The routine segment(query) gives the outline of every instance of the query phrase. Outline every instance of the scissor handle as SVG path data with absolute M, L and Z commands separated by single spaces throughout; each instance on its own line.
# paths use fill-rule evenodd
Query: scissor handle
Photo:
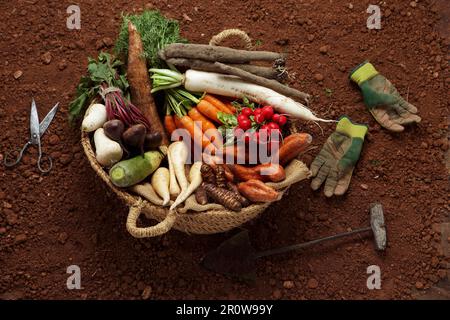
M 12 157 L 11 152 L 6 152 L 5 154 L 4 161 L 4 165 L 7 167 L 12 167 L 18 164 L 22 159 L 24 153 L 27 149 L 32 143 L 30 141 L 28 142 L 27 142 L 19 152 L 18 156 L 17 157 L 14 161 L 9 161 L 8 159 Z
M 38 151 L 39 153 L 37 162 L 38 168 L 41 173 L 48 173 L 52 168 L 52 158 L 46 154 L 42 152 L 40 143 L 38 146 Z M 45 169 L 43 169 L 41 164 L 43 159 L 47 159 L 47 161 L 44 161 L 49 163 L 48 167 Z

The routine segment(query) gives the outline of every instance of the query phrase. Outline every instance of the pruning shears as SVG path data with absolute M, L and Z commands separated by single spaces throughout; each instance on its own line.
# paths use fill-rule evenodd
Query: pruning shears
M 41 138 L 48 128 L 54 117 L 57 111 L 59 104 L 59 102 L 50 110 L 40 124 L 36 104 L 34 98 L 32 100 L 30 118 L 30 139 L 22 148 L 19 152 L 17 158 L 12 161 L 8 159 L 12 158 L 10 151 L 5 154 L 4 165 L 7 167 L 12 167 L 18 164 L 22 160 L 24 153 L 28 147 L 32 145 L 37 146 L 38 150 L 38 154 L 37 167 L 41 173 L 45 173 L 49 172 L 52 168 L 52 161 L 51 157 L 43 153 L 41 147 Z M 45 158 L 49 165 L 45 168 L 42 167 L 42 161 Z

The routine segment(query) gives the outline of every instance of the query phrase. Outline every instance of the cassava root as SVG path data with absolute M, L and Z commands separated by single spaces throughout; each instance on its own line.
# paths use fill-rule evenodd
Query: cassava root
M 282 67 L 274 68 L 248 64 L 228 64 L 232 67 L 237 68 L 261 77 L 269 79 L 274 79 L 280 82 L 286 81 L 288 75 L 286 70 Z M 209 72 L 224 73 L 223 69 L 219 67 L 213 62 L 196 59 L 176 58 L 172 58 L 165 61 L 169 64 L 174 65 L 180 67 L 184 67 L 196 70 Z
M 227 74 L 237 76 L 242 79 L 256 84 L 273 90 L 279 93 L 287 96 L 293 98 L 298 98 L 308 102 L 310 98 L 310 95 L 295 89 L 289 87 L 282 84 L 277 81 L 268 79 L 261 77 L 240 69 L 225 64 L 220 62 L 214 62 L 215 65 L 223 71 L 221 72 Z
M 284 55 L 279 53 L 266 51 L 251 51 L 234 49 L 226 47 L 214 46 L 199 44 L 188 44 L 174 43 L 166 46 L 159 53 L 160 57 L 166 60 L 173 58 L 178 58 L 197 59 L 214 62 L 219 61 L 219 62 L 228 63 L 245 64 L 251 61 L 268 61 L 275 62 L 279 65 L 282 64 L 285 59 Z

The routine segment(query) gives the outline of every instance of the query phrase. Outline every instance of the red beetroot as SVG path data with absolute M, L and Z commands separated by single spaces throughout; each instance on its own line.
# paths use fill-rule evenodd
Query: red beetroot
M 125 98 L 123 96 L 122 92 L 116 91 L 111 91 L 113 92 L 106 93 L 104 98 L 108 119 L 109 120 L 117 119 L 122 121 L 127 128 L 136 124 L 143 124 L 147 130 L 150 130 L 150 124 L 148 120 L 138 108 Z M 103 84 L 103 89 L 107 90 L 107 85 Z

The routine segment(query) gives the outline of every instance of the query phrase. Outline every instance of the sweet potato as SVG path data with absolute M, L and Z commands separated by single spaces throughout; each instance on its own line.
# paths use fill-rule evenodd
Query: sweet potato
M 285 179 L 286 175 L 284 170 L 282 166 L 276 164 L 266 163 L 268 164 L 263 164 L 253 167 L 248 167 L 236 164 L 228 165 L 237 180 L 242 181 L 255 180 L 266 181 L 279 182 Z
M 253 202 L 271 202 L 276 201 L 279 197 L 279 193 L 259 180 L 248 180 L 250 181 L 243 182 L 238 184 L 238 189 L 239 193 L 249 200 Z
M 238 181 L 247 181 L 252 179 L 257 180 L 261 180 L 263 179 L 261 175 L 252 168 L 237 164 L 229 164 L 228 166 Z
M 269 163 L 265 164 L 262 164 L 257 166 L 252 169 L 262 176 L 262 180 L 265 181 L 278 182 L 282 181 L 286 178 L 286 174 L 284 169 L 281 165 L 277 164 L 274 164 Z

